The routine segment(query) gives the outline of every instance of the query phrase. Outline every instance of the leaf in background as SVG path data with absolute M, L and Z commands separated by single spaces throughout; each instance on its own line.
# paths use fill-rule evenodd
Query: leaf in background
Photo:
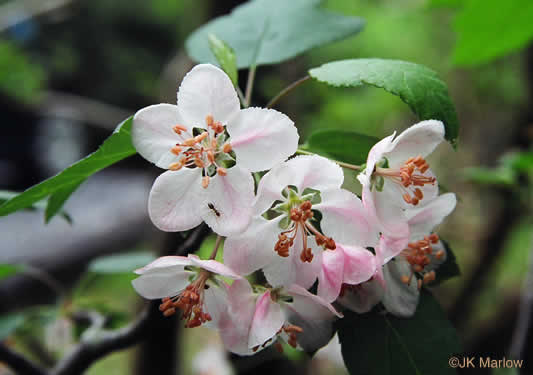
M 476 184 L 487 185 L 514 186 L 517 176 L 511 168 L 505 166 L 501 166 L 497 168 L 475 167 L 465 168 L 463 172 L 465 179 Z
M 325 129 L 327 130 L 317 130 L 310 135 L 304 148 L 336 160 L 358 165 L 365 163 L 369 152 L 373 145 L 377 143 L 380 139 L 348 130 Z
M 501 162 L 503 166 L 507 166 L 518 172 L 529 173 L 533 171 L 533 151 L 524 151 L 522 152 L 516 152 L 506 155 L 501 158 Z
M 441 239 L 441 243 L 442 242 L 446 250 L 446 259 L 436 270 L 436 279 L 432 282 L 431 286 L 439 284 L 451 278 L 461 275 L 460 269 L 457 262 L 455 255 L 449 246 L 447 242 Z
M 202 63 L 217 63 L 209 48 L 208 35 L 213 34 L 227 43 L 233 48 L 237 56 L 237 68 L 245 68 L 255 64 L 260 65 L 279 63 L 296 56 L 310 49 L 335 41 L 342 39 L 361 31 L 364 25 L 364 20 L 356 17 L 348 17 L 318 8 L 322 0 L 252 0 L 234 9 L 231 14 L 214 19 L 194 32 L 186 41 L 186 48 L 189 55 L 193 60 Z M 256 51 L 258 59 L 253 59 Z M 261 40 L 260 48 L 256 49 Z
M 19 265 L 7 264 L 0 264 L 0 280 L 4 279 L 17 273 L 23 269 L 23 267 Z
M 98 150 L 67 168 L 55 176 L 48 179 L 32 187 L 3 203 L 0 207 L 0 216 L 4 216 L 21 209 L 29 207 L 46 197 L 51 196 L 46 209 L 46 221 L 50 220 L 61 208 L 63 204 L 76 189 L 80 185 L 89 177 L 93 174 L 119 161 L 136 153 L 131 141 L 131 136 L 132 116 L 119 125 L 110 137 L 105 140 Z
M 453 62 L 458 65 L 474 65 L 484 63 L 508 54 L 524 47 L 533 39 L 533 2 L 528 0 L 467 0 L 457 16 L 454 25 L 458 38 L 453 55 Z
M 0 190 L 0 206 L 7 201 L 20 194 L 15 192 L 2 190 L 1 192 Z M 24 208 L 31 211 L 40 210 L 46 210 L 47 206 L 46 202 L 41 200 L 27 207 Z M 61 211 L 61 215 L 68 223 L 72 224 L 72 219 L 68 213 L 64 211 Z
M 23 324 L 25 320 L 25 315 L 18 313 L 11 313 L 13 314 L 8 314 L 0 316 L 0 342 L 4 340 L 13 333 Z
M 156 259 L 155 255 L 150 252 L 139 252 L 135 252 L 99 257 L 92 261 L 89 266 L 89 271 L 95 273 L 107 274 L 128 273 L 132 273 L 134 270 L 144 266 Z
M 429 292 L 422 290 L 419 305 L 415 314 L 412 318 L 397 318 L 393 316 L 374 312 L 364 314 L 346 313 L 344 319 L 340 320 L 338 333 L 341 344 L 343 359 L 351 375 L 383 375 L 398 374 L 437 375 L 456 374 L 456 370 L 449 366 L 448 361 L 451 356 L 461 352 L 461 347 L 455 330 L 448 320 L 439 304 Z
M 446 132 L 445 137 L 455 148 L 459 129 L 459 124 L 455 109 L 448 92 L 447 86 L 434 71 L 424 66 L 399 60 L 373 59 L 352 59 L 331 62 L 310 70 L 309 72 L 311 76 L 321 82 L 340 87 L 354 87 L 369 85 L 382 88 L 391 93 L 400 97 L 421 120 L 432 119 L 440 120 L 444 123 Z
M 238 75 L 236 61 L 236 57 L 235 53 L 231 47 L 226 43 L 215 35 L 210 33 L 208 35 L 209 47 L 211 51 L 216 58 L 220 66 L 224 72 L 228 75 L 232 82 L 235 87 L 239 86 L 238 85 Z

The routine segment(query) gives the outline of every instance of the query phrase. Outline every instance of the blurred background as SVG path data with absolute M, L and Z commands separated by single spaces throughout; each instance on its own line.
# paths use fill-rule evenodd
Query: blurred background
M 461 128 L 457 152 L 445 143 L 429 159 L 444 188 L 456 193 L 460 199 L 456 210 L 438 230 L 456 254 L 463 275 L 434 289 L 461 336 L 466 352 L 500 357 L 509 352 L 526 284 L 533 231 L 530 215 L 530 182 L 527 173 L 509 176 L 500 159 L 514 152 L 528 150 L 533 138 L 533 47 L 517 48 L 487 62 L 460 65 L 455 50 L 461 1 L 391 0 L 326 0 L 325 8 L 366 19 L 365 30 L 352 38 L 323 47 L 275 67 L 258 67 L 254 104 L 263 105 L 284 87 L 305 75 L 308 69 L 333 60 L 361 57 L 393 58 L 424 64 L 437 72 L 448 85 L 458 112 Z M 211 18 L 227 13 L 243 1 L 175 0 L 0 0 L 0 112 L 2 119 L 0 142 L 0 190 L 21 191 L 51 176 L 96 149 L 118 123 L 142 107 L 159 102 L 175 103 L 178 84 L 193 64 L 184 52 L 184 41 L 191 32 Z M 156 231 L 147 217 L 146 203 L 151 184 L 159 171 L 136 155 L 94 176 L 73 195 L 65 207 L 73 224 L 58 216 L 45 226 L 41 212 L 20 212 L 0 219 L 0 263 L 21 263 L 29 265 L 26 273 L 2 280 L 0 284 L 1 339 L 44 365 L 51 365 L 70 348 L 79 333 L 68 318 L 69 311 L 87 306 L 109 315 L 108 327 L 118 327 L 135 318 L 143 304 L 130 286 L 131 270 L 122 263 L 123 270 L 110 272 L 98 258 L 108 254 L 137 252 L 133 260 L 142 263 L 177 239 Z M 317 128 L 344 128 L 382 137 L 418 121 L 401 99 L 374 88 L 338 89 L 310 81 L 285 98 L 276 107 L 294 119 L 303 140 Z M 176 342 L 166 349 L 171 353 L 165 373 L 216 375 L 249 372 L 258 365 L 278 366 L 302 373 L 323 374 L 345 374 L 336 341 L 310 361 L 303 355 L 289 351 L 289 363 L 272 353 L 262 354 L 253 361 L 240 361 L 223 353 L 216 334 L 203 328 L 179 331 L 171 327 Z M 141 374 L 153 353 L 138 346 L 97 361 L 88 374 Z M 200 252 L 213 246 L 213 238 L 207 237 Z M 9 373 L 0 363 L 0 374 Z M 246 71 L 242 71 L 241 83 L 245 82 Z M 481 166 L 494 169 L 469 169 Z

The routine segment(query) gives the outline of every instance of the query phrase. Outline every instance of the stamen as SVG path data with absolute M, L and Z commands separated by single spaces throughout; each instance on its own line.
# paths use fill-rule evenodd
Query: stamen
M 188 129 L 185 126 L 178 124 L 173 127 L 173 131 L 179 135 L 181 135 L 182 130 L 183 131 L 185 131 Z
M 171 148 L 171 152 L 177 156 L 181 153 L 182 150 L 181 147 L 177 146 L 175 146 Z
M 222 151 L 225 153 L 230 153 L 232 151 L 232 147 L 230 143 L 225 143 L 222 149 Z
M 224 168 L 220 167 L 217 169 L 217 173 L 221 176 L 226 176 L 227 174 L 227 170 Z
M 209 176 L 204 176 L 202 179 L 202 186 L 205 190 L 208 187 L 210 179 Z

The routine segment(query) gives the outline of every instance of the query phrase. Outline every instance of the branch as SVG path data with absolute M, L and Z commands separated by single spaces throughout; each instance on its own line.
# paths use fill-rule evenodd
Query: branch
M 43 369 L 42 369 L 23 356 L 19 354 L 12 350 L 4 344 L 0 344 L 0 362 L 4 363 L 18 374 L 23 375 L 45 375 L 48 373 Z

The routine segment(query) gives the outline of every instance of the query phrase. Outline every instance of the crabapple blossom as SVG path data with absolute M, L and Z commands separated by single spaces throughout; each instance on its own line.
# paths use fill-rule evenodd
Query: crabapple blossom
M 134 272 L 140 276 L 132 281 L 133 288 L 143 297 L 149 299 L 162 299 L 160 309 L 164 316 L 170 316 L 180 309 L 182 313 L 181 318 L 186 321 L 185 326 L 190 328 L 211 321 L 216 325 L 220 312 L 220 308 L 225 305 L 227 290 L 225 282 L 219 279 L 221 275 L 235 280 L 241 277 L 223 264 L 213 260 L 202 260 L 191 254 L 187 257 L 179 256 L 169 256 L 161 257 Z
M 395 138 L 395 133 L 383 139 L 373 146 L 369 153 L 365 170 L 357 176 L 363 187 L 362 196 L 363 203 L 371 216 L 381 228 L 383 234 L 382 245 L 384 260 L 389 260 L 405 247 L 409 237 L 409 229 L 405 213 L 406 209 L 427 204 L 438 196 L 438 186 L 436 178 L 425 159 L 444 139 L 444 127 L 442 122 L 434 120 L 426 120 L 411 126 Z
M 226 348 L 235 353 L 243 355 L 250 355 L 273 344 L 281 348 L 279 340 L 287 342 L 291 346 L 307 350 L 315 350 L 329 342 L 332 332 L 332 321 L 337 317 L 343 317 L 329 303 L 298 285 L 280 288 L 260 288 L 256 293 L 246 279 L 238 279 L 228 288 L 227 309 L 221 314 L 218 323 L 220 334 Z
M 154 224 L 163 231 L 182 231 L 190 229 L 204 221 L 219 235 L 228 235 L 242 231 L 249 224 L 254 188 L 254 183 L 250 172 L 265 170 L 284 160 L 296 151 L 299 137 L 292 121 L 285 115 L 272 109 L 254 108 L 241 109 L 237 94 L 229 77 L 221 69 L 209 64 L 202 64 L 194 67 L 183 79 L 177 95 L 177 105 L 159 104 L 143 108 L 134 115 L 132 130 L 132 139 L 137 152 L 157 166 L 168 170 L 159 176 L 155 181 L 149 196 L 149 214 Z
M 253 209 L 254 216 L 250 225 L 244 233 L 226 238 L 224 252 L 224 262 L 238 273 L 245 275 L 262 268 L 268 282 L 275 287 L 296 284 L 308 289 L 319 276 L 319 294 L 329 302 L 334 301 L 340 290 L 342 282 L 360 283 L 370 278 L 375 270 L 374 255 L 363 247 L 373 245 L 378 236 L 366 219 L 361 201 L 353 194 L 341 188 L 344 174 L 339 166 L 325 158 L 316 156 L 298 156 L 273 168 L 260 181 Z

